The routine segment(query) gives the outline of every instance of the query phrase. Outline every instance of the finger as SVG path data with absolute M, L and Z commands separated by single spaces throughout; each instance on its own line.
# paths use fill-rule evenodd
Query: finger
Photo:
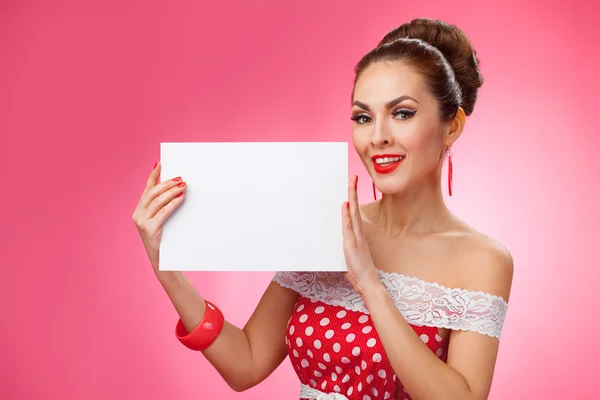
M 358 174 L 350 180 L 348 190 L 348 197 L 350 205 L 350 214 L 353 228 L 356 238 L 359 239 L 362 237 L 362 220 L 358 200 L 357 190 L 358 178 Z
M 349 202 L 344 202 L 342 206 L 342 230 L 344 246 L 352 248 L 355 244 L 355 236 L 350 215 Z
M 181 177 L 174 177 L 176 178 L 169 179 L 157 184 L 149 189 L 150 190 L 145 191 L 140 202 L 139 208 L 142 210 L 148 209 L 152 203 L 156 200 L 156 198 L 162 195 L 167 191 L 179 185 L 183 182 Z M 166 203 L 163 199 L 162 204 Z
M 156 162 L 145 184 L 144 189 L 140 198 L 138 204 L 137 208 L 141 208 L 145 209 L 148 204 L 144 205 L 145 196 L 151 189 L 157 185 L 160 174 L 161 165 L 160 162 Z
M 153 218 L 153 222 L 159 226 L 163 226 L 166 221 L 175 210 L 182 204 L 185 197 L 185 191 L 181 191 L 163 206 L 159 209 Z
M 187 184 L 183 181 L 177 181 L 169 180 L 172 182 L 165 182 L 165 184 L 169 184 L 169 188 L 158 195 L 151 202 L 148 206 L 145 212 L 145 217 L 149 219 L 155 217 L 160 211 L 163 208 L 169 203 L 186 190 Z M 158 186 L 155 188 L 160 188 L 162 184 Z M 150 194 L 154 188 L 148 193 Z
M 157 162 L 147 180 L 144 192 L 145 192 L 149 191 L 152 187 L 157 186 L 160 175 L 161 166 L 160 162 Z

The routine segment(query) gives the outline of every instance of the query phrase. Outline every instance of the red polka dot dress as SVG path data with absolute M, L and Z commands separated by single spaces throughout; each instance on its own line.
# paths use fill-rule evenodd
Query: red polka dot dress
M 381 399 L 408 400 L 412 399 L 394 372 L 375 328 L 360 296 L 340 272 L 278 272 L 273 279 L 281 285 L 298 291 L 300 295 L 288 322 L 285 341 L 290 359 L 300 381 L 300 399 L 334 400 L 377 400 Z M 457 329 L 483 327 L 485 333 L 494 335 L 504 317 L 505 308 L 501 299 L 480 292 L 475 293 L 457 289 L 449 289 L 398 274 L 391 274 L 378 271 L 386 289 L 425 346 L 446 363 L 448 344 L 438 333 L 438 327 Z M 425 312 L 428 302 L 431 313 Z M 445 304 L 445 310 L 438 309 Z M 479 316 L 480 322 L 474 321 Z

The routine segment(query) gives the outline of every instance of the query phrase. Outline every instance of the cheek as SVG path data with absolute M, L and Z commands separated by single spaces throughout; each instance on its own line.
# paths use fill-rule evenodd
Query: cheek
M 353 130 L 352 137 L 352 141 L 355 148 L 361 157 L 365 154 L 363 153 L 368 149 L 369 145 L 369 141 L 367 136 L 365 135 L 361 135 Z
M 419 164 L 429 164 L 437 162 L 438 155 L 441 144 L 441 137 L 436 129 L 430 129 L 428 130 L 422 130 L 417 134 L 411 135 L 404 140 L 405 147 L 410 156 L 417 160 Z

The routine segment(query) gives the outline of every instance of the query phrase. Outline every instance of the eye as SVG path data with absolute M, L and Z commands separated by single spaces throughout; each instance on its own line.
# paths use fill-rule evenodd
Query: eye
M 359 121 L 363 121 L 364 118 L 369 119 L 371 118 L 366 115 L 362 114 L 358 114 L 360 115 L 355 115 L 351 117 L 351 121 L 352 120 L 360 125 L 361 125 L 367 122 L 361 122 Z
M 394 116 L 395 118 L 398 114 L 399 115 L 401 116 L 400 120 L 405 120 L 410 118 L 416 114 L 416 111 L 409 110 L 405 109 L 400 109 L 402 110 L 397 110 L 392 113 Z

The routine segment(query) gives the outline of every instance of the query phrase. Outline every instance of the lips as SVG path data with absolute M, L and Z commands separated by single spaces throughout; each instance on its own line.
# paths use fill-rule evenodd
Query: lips
M 400 154 L 378 154 L 371 157 L 373 165 L 376 172 L 381 174 L 385 174 L 393 172 L 401 163 L 404 160 L 405 156 Z

